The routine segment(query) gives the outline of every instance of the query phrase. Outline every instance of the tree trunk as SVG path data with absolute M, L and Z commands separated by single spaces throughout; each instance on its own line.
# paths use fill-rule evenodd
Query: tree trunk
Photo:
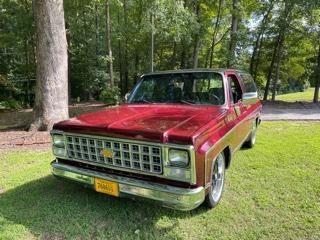
M 286 32 L 289 26 L 291 21 L 291 17 L 290 15 L 294 4 L 293 3 L 289 1 L 285 1 L 284 11 L 281 14 L 279 19 L 278 20 L 278 34 L 276 42 L 276 47 L 275 47 L 270 67 L 264 94 L 264 100 L 267 100 L 273 71 L 275 63 L 277 59 L 277 72 L 279 73 L 280 70 L 281 58 Z M 272 92 L 273 94 L 272 98 L 274 101 L 275 97 L 275 86 L 278 80 L 279 74 L 276 74 L 276 78 L 274 79 Z
M 113 88 L 114 86 L 113 66 L 112 48 L 111 43 L 111 26 L 110 17 L 109 4 L 108 0 L 107 0 L 105 4 L 106 23 L 106 42 L 108 54 L 109 70 L 110 83 L 110 87 Z
M 278 45 L 280 38 L 280 33 L 277 38 L 277 39 L 274 50 L 269 70 L 266 84 L 264 94 L 263 100 L 265 100 L 265 102 L 268 98 L 269 91 L 272 75 L 276 59 L 278 49 Z
M 208 68 L 209 57 L 211 50 L 211 48 L 207 48 L 205 56 L 204 68 Z
M 30 72 L 29 74 L 30 64 L 29 52 L 28 41 L 26 34 L 25 37 L 24 43 L 25 53 L 25 74 L 27 79 L 26 90 L 25 102 L 29 105 L 31 104 L 30 91 Z
M 177 44 L 175 40 L 173 42 L 173 47 L 171 59 L 171 65 L 174 70 L 176 66 L 176 62 L 177 48 Z
M 96 2 L 95 7 L 95 43 L 96 59 L 96 65 L 98 68 L 98 63 L 99 47 L 99 30 L 98 13 L 98 5 Z
M 316 77 L 315 82 L 315 88 L 313 101 L 314 103 L 318 103 L 319 101 L 319 95 L 320 79 L 320 43 L 319 45 L 318 57 L 317 62 L 318 62 L 317 65 L 315 77 Z
M 82 27 L 84 39 L 88 39 L 88 36 L 90 35 L 87 34 L 89 29 L 88 28 L 87 22 L 88 18 L 85 9 L 81 9 L 83 10 L 81 17 L 82 17 L 83 25 Z M 84 98 L 86 101 L 91 100 L 92 100 L 93 97 L 92 96 L 91 89 L 88 82 L 89 82 L 88 78 L 85 78 L 84 81 L 84 89 L 85 95 L 84 93 Z M 84 51 L 87 58 L 89 57 L 89 42 L 87 41 L 85 41 L 84 46 L 85 44 L 85 49 Z
M 209 67 L 212 68 L 213 64 L 214 49 L 216 44 L 217 39 L 216 41 L 217 34 L 219 30 L 220 27 L 221 13 L 222 8 L 223 0 L 219 0 L 218 9 L 217 17 L 215 23 L 215 25 L 213 33 L 211 46 L 210 53 L 210 63 Z
M 273 2 L 271 2 L 267 12 L 263 17 L 263 19 L 261 23 L 260 31 L 258 32 L 257 39 L 256 39 L 253 51 L 251 58 L 250 65 L 250 71 L 251 75 L 254 75 L 254 67 L 257 54 L 261 49 L 259 48 L 261 45 L 261 39 L 264 34 L 266 27 L 268 23 L 268 21 L 271 11 L 273 8 Z
M 26 34 L 24 34 L 24 39 L 25 57 L 25 73 L 27 80 L 26 85 L 26 94 L 25 101 L 30 107 L 31 103 L 30 88 L 31 84 L 30 77 L 30 70 L 31 66 L 30 62 L 29 45 L 29 41 L 31 40 L 31 36 L 28 31 Z M 25 14 L 29 14 L 29 5 L 27 1 L 24 1 L 24 4 Z M 23 27 L 25 27 L 24 25 L 23 23 Z
M 140 44 L 141 46 L 141 41 L 139 41 L 134 44 L 135 48 L 134 61 L 134 67 L 133 82 L 134 86 L 136 84 L 140 76 L 140 55 L 141 51 L 139 49 Z M 144 11 L 143 8 L 143 4 L 140 0 L 138 7 L 139 6 L 137 13 L 138 18 L 136 22 L 137 26 L 136 24 L 137 29 L 141 29 L 142 19 Z
M 119 66 L 120 80 L 120 84 L 122 90 L 122 88 L 121 84 L 123 83 L 123 75 L 122 60 L 122 47 L 121 40 L 119 37 L 118 44 L 118 56 Z M 118 25 L 120 26 L 121 21 L 120 20 L 120 14 L 118 11 Z
M 181 55 L 180 68 L 182 69 L 186 68 L 186 46 L 184 42 L 183 43 L 183 39 L 181 42 L 182 52 L 181 50 Z
M 68 67 L 68 106 L 71 102 L 71 97 L 72 99 L 71 92 L 71 67 Z M 66 24 L 66 31 L 67 47 L 67 51 L 68 55 L 70 51 L 69 46 L 70 48 L 71 36 L 70 31 L 68 31 L 69 27 L 67 21 Z M 70 61 L 71 63 L 71 59 L 68 56 L 68 66 L 71 66 Z
M 284 1 L 284 5 L 285 3 L 284 10 L 280 16 L 278 26 L 278 30 L 279 34 L 277 39 L 276 58 L 277 63 L 276 74 L 275 78 L 273 79 L 272 100 L 273 101 L 275 100 L 276 88 L 277 83 L 279 80 L 279 75 L 281 64 L 281 60 L 284 43 L 287 30 L 289 28 L 291 21 L 291 17 L 293 16 L 290 16 L 294 4 L 288 0 Z M 271 71 L 273 70 L 272 68 Z
M 154 70 L 154 13 L 151 12 L 150 16 L 151 28 L 151 41 L 150 62 L 150 71 L 153 72 Z
M 260 58 L 261 54 L 264 41 L 264 35 L 262 35 L 260 40 L 259 47 L 258 46 L 259 52 L 258 50 L 257 56 L 255 60 L 254 69 L 252 75 L 255 83 L 257 79 L 258 68 L 260 64 Z
M 194 37 L 195 40 L 194 41 L 193 58 L 193 68 L 197 68 L 198 67 L 198 63 L 200 48 L 200 36 L 199 36 L 201 31 L 199 30 L 200 31 L 196 33 Z M 200 24 L 200 3 L 197 3 L 195 10 L 196 18 L 197 18 L 197 22 Z
M 135 50 L 134 64 L 135 68 L 134 66 L 135 70 L 134 77 L 133 81 L 134 80 L 133 84 L 135 85 L 137 82 L 137 80 L 139 76 L 139 69 L 140 59 L 139 50 L 137 47 Z
M 200 49 L 200 39 L 199 35 L 196 35 L 195 43 L 194 44 L 193 59 L 193 68 L 197 68 L 198 66 L 199 55 Z
M 232 7 L 233 5 L 232 12 L 232 17 L 231 30 L 230 39 L 229 52 L 229 56 L 228 60 L 227 65 L 228 68 L 233 67 L 234 63 L 236 46 L 237 44 L 237 34 L 239 18 L 238 2 L 238 0 L 233 0 Z
M 30 130 L 50 130 L 55 122 L 67 119 L 69 117 L 68 110 L 68 67 L 67 44 L 64 17 L 63 0 L 35 0 L 36 31 L 37 35 L 36 49 L 37 65 L 36 73 L 37 77 L 36 96 L 34 110 L 33 122 L 31 123 Z
M 281 63 L 282 57 L 283 46 L 284 40 L 284 36 L 282 32 L 280 34 L 280 39 L 278 44 L 277 57 L 277 61 L 275 77 L 273 81 L 272 96 L 272 101 L 275 101 L 276 91 L 277 83 L 279 82 L 280 70 Z
M 128 91 L 129 72 L 128 71 L 129 66 L 128 57 L 128 25 L 128 11 L 127 0 L 124 0 L 123 5 L 124 15 L 125 33 L 124 53 L 124 80 L 122 86 L 122 95 L 125 95 Z

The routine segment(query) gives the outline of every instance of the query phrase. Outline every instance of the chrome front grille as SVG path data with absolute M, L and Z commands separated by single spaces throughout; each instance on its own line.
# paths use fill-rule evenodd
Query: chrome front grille
M 126 142 L 125 140 L 119 141 L 112 139 L 93 137 L 88 137 L 72 135 L 67 134 L 66 137 L 67 144 L 66 145 L 68 158 L 76 160 L 79 160 L 90 163 L 96 163 L 116 168 L 123 168 L 156 174 L 162 174 L 162 147 L 145 144 Z

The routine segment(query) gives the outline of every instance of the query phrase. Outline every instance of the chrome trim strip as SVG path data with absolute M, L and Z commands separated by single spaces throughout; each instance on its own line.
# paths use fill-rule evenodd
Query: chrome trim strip
M 191 182 L 192 184 L 196 184 L 197 180 L 196 167 L 196 155 L 193 145 L 190 149 L 190 153 L 191 169 Z
M 127 195 L 133 197 L 135 196 L 142 197 L 158 201 L 167 207 L 185 211 L 194 209 L 200 205 L 204 200 L 205 196 L 205 192 L 203 187 L 199 187 L 194 189 L 176 187 L 155 183 L 124 177 L 108 174 L 101 173 L 86 169 L 71 166 L 54 161 L 51 163 L 53 175 L 71 180 L 94 187 L 94 178 L 99 178 L 119 183 L 120 196 Z
M 107 137 L 99 135 L 95 135 L 81 134 L 70 132 L 65 132 L 59 131 L 61 134 L 61 132 L 66 135 L 70 135 L 88 137 L 95 137 L 107 140 L 114 141 L 119 141 L 131 143 L 146 145 L 153 146 L 166 147 L 182 149 L 189 150 L 192 145 L 183 145 L 167 143 L 162 143 L 145 141 L 135 140 L 123 138 L 117 138 Z M 57 131 L 55 130 L 50 131 L 53 133 Z

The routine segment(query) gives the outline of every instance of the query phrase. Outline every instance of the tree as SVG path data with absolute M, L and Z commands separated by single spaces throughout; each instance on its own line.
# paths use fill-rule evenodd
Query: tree
M 237 35 L 238 27 L 239 17 L 238 0 L 232 0 L 232 13 L 231 30 L 230 37 L 229 52 L 229 56 L 228 60 L 227 65 L 228 68 L 233 66 L 235 57 L 235 53 L 237 42 Z
M 109 0 L 107 0 L 105 4 L 106 20 L 106 44 L 108 52 L 109 71 L 110 81 L 110 85 L 113 89 L 114 85 L 113 68 L 113 59 L 112 54 L 111 37 L 111 26 L 110 17 L 109 4 Z
M 200 40 L 201 42 L 200 35 L 200 31 L 201 27 L 199 27 L 199 29 L 194 35 L 194 41 L 193 58 L 193 68 L 197 68 L 198 66 L 199 57 L 200 45 Z M 195 7 L 195 13 L 198 24 L 200 25 L 200 13 L 201 15 L 200 8 L 200 3 L 198 2 Z
M 211 69 L 213 65 L 213 61 L 214 49 L 216 45 L 217 41 L 217 36 L 220 26 L 222 11 L 223 0 L 219 0 L 218 5 L 218 10 L 215 23 L 214 26 L 214 30 L 212 36 L 212 41 L 210 51 L 210 62 L 209 66 Z
M 122 95 L 125 95 L 128 91 L 129 73 L 129 69 L 128 50 L 129 46 L 128 41 L 129 43 L 128 32 L 128 0 L 123 0 L 123 6 L 124 24 L 125 33 L 124 48 L 124 77 L 123 82 L 121 87 L 121 91 Z
M 263 38 L 266 29 L 270 20 L 270 18 L 271 12 L 274 6 L 274 4 L 273 0 L 271 0 L 267 9 L 266 13 L 263 14 L 263 17 L 260 25 L 258 28 L 257 36 L 254 45 L 253 52 L 251 56 L 250 63 L 250 72 L 254 77 L 255 80 L 256 78 L 256 71 L 258 67 L 259 63 L 260 50 L 261 50 L 263 42 Z
M 319 30 L 319 20 L 320 4 L 319 0 L 227 0 L 118 0 L 70 0 L 64 2 L 67 31 L 68 56 L 69 61 L 70 97 L 71 102 L 79 97 L 83 101 L 91 99 L 98 100 L 112 76 L 115 87 L 120 87 L 123 95 L 132 88 L 138 76 L 150 70 L 150 32 L 154 31 L 154 65 L 156 70 L 199 67 L 222 68 L 227 66 L 247 70 L 251 72 L 258 86 L 266 89 L 265 94 L 273 93 L 274 99 L 276 94 L 299 91 L 310 85 L 314 87 L 316 83 Z M 32 0 L 14 1 L 0 0 L 1 11 L 0 18 L 0 74 L 16 89 L 10 100 L 17 101 L 22 107 L 33 106 L 34 100 L 36 71 L 35 44 L 35 27 L 33 13 Z M 289 17 L 285 18 L 285 6 L 290 6 Z M 112 22 L 112 34 L 108 37 L 108 24 Z M 154 13 L 154 28 L 150 20 L 150 12 Z M 109 21 L 108 21 L 105 2 L 109 4 Z M 114 71 L 110 71 L 110 60 Z M 108 52 L 112 48 L 112 58 Z
M 36 96 L 34 108 L 34 114 L 33 121 L 30 127 L 31 130 L 47 130 L 51 129 L 54 123 L 68 118 L 68 67 L 67 44 L 64 17 L 63 0 L 35 0 L 34 4 L 35 10 L 36 32 L 37 36 L 36 43 L 36 56 L 37 60 L 36 75 L 37 80 L 36 91 Z
M 272 98 L 273 102 L 275 100 L 276 90 L 276 86 L 279 80 L 279 74 L 282 58 L 284 43 L 286 34 L 291 23 L 292 17 L 292 11 L 295 3 L 290 1 L 291 0 L 285 0 L 283 10 L 279 16 L 277 24 L 277 36 L 276 38 L 274 51 L 272 57 L 265 89 L 264 94 L 264 100 L 267 100 L 271 83 L 272 83 Z M 275 68 L 276 66 L 276 70 L 275 77 L 273 77 Z M 273 78 L 273 82 L 270 81 L 272 81 Z
M 315 69 L 315 88 L 313 100 L 314 103 L 318 103 L 319 101 L 319 95 L 320 79 L 320 42 L 319 40 L 319 45 L 317 61 L 317 67 Z

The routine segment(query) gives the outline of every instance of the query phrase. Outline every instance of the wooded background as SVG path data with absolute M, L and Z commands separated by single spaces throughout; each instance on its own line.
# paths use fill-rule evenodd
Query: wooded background
M 118 86 L 122 96 L 130 90 L 140 75 L 146 72 L 173 69 L 196 68 L 235 68 L 250 71 L 259 87 L 262 97 L 274 99 L 276 94 L 289 92 L 302 91 L 310 86 L 316 87 L 314 101 L 318 101 L 317 91 L 320 77 L 320 0 L 204 0 L 200 1 L 189 0 L 64 0 L 64 12 L 68 50 L 68 76 L 70 101 L 103 100 L 118 97 Z M 35 4 L 30 0 L 0 0 L 0 105 L 10 108 L 32 107 L 35 101 L 36 69 L 37 58 L 36 45 Z

